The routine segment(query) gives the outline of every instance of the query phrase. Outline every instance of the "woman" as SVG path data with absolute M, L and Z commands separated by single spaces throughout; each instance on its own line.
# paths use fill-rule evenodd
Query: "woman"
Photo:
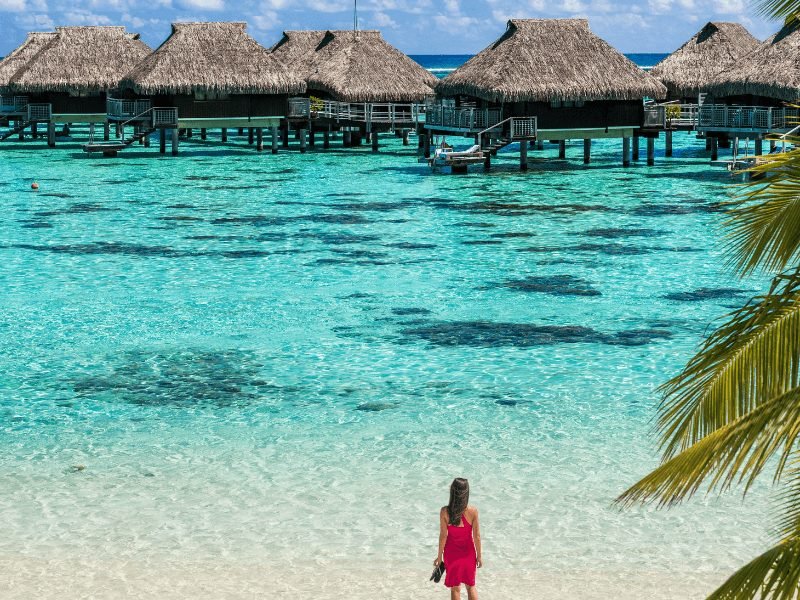
M 437 567 L 443 560 L 445 565 L 445 585 L 451 589 L 451 600 L 461 600 L 461 583 L 466 586 L 469 600 L 479 600 L 475 584 L 476 568 L 482 567 L 481 541 L 477 507 L 469 506 L 469 485 L 467 479 L 457 478 L 451 483 L 449 504 L 440 510 L 440 529 L 438 554 L 433 564 Z

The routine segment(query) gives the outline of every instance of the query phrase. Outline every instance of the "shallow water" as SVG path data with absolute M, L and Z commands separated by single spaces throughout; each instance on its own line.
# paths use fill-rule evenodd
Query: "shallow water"
M 183 144 L 178 159 L 135 147 L 116 159 L 83 156 L 75 142 L 48 151 L 41 142 L 4 142 L 0 167 L 5 217 L 0 223 L 0 356 L 4 368 L 0 380 L 0 568 L 16 575 L 0 583 L 2 598 L 74 597 L 103 589 L 108 597 L 312 597 L 373 598 L 442 597 L 445 591 L 426 583 L 436 546 L 436 517 L 453 476 L 467 476 L 482 514 L 486 567 L 478 577 L 486 597 L 507 598 L 516 584 L 540 597 L 699 598 L 768 544 L 767 501 L 761 490 L 742 507 L 739 497 L 700 499 L 668 512 L 617 510 L 612 499 L 656 463 L 655 441 L 649 434 L 658 397 L 653 391 L 689 358 L 709 324 L 764 286 L 764 281 L 736 279 L 721 268 L 718 203 L 729 197 L 728 175 L 709 166 L 700 141 L 678 133 L 674 158 L 621 169 L 619 141 L 595 142 L 591 167 L 581 165 L 582 144 L 568 145 L 568 161 L 558 161 L 556 146 L 531 152 L 531 171 L 518 173 L 515 153 L 502 153 L 491 174 L 434 177 L 398 139 L 386 140 L 379 156 L 366 149 L 256 154 L 240 137 L 222 148 L 216 138 Z

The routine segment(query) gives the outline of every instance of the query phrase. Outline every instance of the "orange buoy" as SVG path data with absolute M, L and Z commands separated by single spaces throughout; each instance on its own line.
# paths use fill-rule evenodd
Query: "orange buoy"
M 38 190 L 39 188 L 39 186 L 37 182 L 33 182 L 31 185 L 31 189 L 34 190 Z

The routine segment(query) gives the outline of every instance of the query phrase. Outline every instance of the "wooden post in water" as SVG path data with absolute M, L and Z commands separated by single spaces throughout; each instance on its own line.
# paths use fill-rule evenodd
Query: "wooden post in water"
M 300 144 L 300 152 L 305 153 L 307 149 L 307 133 L 306 129 L 299 130 Z
M 665 130 L 665 157 L 673 157 L 673 132 L 670 130 Z
M 528 151 L 529 143 L 523 140 L 519 143 L 520 153 L 520 171 L 528 171 Z
M 655 163 L 654 158 L 654 145 L 655 139 L 652 137 L 647 137 L 647 165 L 652 167 Z
M 429 132 L 425 131 L 423 134 L 423 152 L 424 158 L 431 158 L 431 138 Z
M 55 147 L 55 124 L 51 122 L 47 126 L 48 146 L 51 147 Z
M 560 140 L 558 143 L 559 150 L 558 153 L 558 158 L 561 159 L 565 159 L 566 157 L 566 140 Z
M 711 150 L 712 144 L 712 138 L 711 138 L 707 136 L 706 135 L 705 140 L 706 149 L 707 151 Z
M 623 167 L 630 167 L 630 137 L 623 137 L 623 143 L 622 154 L 623 152 L 622 163 Z
M 240 128 L 242 127 L 238 128 L 238 136 L 243 136 L 244 132 L 244 128 Z
M 256 146 L 257 151 L 259 152 L 263 151 L 263 128 L 259 127 L 257 128 L 256 129 L 256 137 L 257 141 Z
M 308 143 L 309 147 L 314 148 L 315 146 L 315 133 L 314 128 L 310 126 L 308 130 Z
M 186 135 L 187 139 L 191 139 L 193 136 L 193 128 L 187 128 L 186 131 Z
M 328 127 L 323 133 L 323 148 L 326 149 L 330 148 L 330 130 Z
M 143 143 L 145 148 L 149 148 L 150 146 L 150 134 L 148 133 L 143 136 Z M 144 130 L 144 126 L 142 129 Z
M 714 161 L 718 160 L 718 138 L 716 137 L 712 137 L 711 140 L 711 160 Z
M 536 143 L 536 149 L 539 150 L 543 150 L 544 148 L 544 144 L 543 140 L 538 140 Z
M 278 131 L 278 127 L 274 126 L 271 129 L 271 154 L 278 154 L 278 139 L 279 135 Z
M 754 152 L 755 156 L 759 156 L 763 155 L 763 139 L 761 135 L 756 135 L 754 142 Z
M 286 120 L 282 125 L 282 145 L 284 149 L 289 149 L 289 124 Z
M 771 154 L 775 149 L 776 147 L 776 141 L 772 139 L 770 139 L 769 142 L 769 150 Z
M 372 153 L 373 152 L 378 152 L 379 150 L 379 135 L 377 131 L 371 132 Z
M 95 125 L 94 123 L 90 123 L 89 125 L 89 129 L 90 139 L 92 139 L 94 138 L 95 130 Z
M 489 151 L 484 151 L 484 170 L 488 172 L 491 168 L 491 154 L 493 154 Z
M 103 126 L 103 137 L 104 141 L 109 141 L 110 137 L 110 124 L 106 121 Z
M 425 143 L 424 138 L 426 134 L 425 134 L 424 130 L 420 130 L 417 134 L 418 140 L 418 154 L 420 154 L 424 153 L 424 147 Z
M 248 144 L 251 145 L 254 143 L 254 128 L 250 127 L 252 128 L 248 128 Z
M 410 130 L 408 129 L 403 129 L 401 132 L 402 138 L 402 142 L 403 146 L 408 146 L 409 144 L 409 138 Z
M 19 141 L 24 141 L 25 138 L 24 133 L 24 129 L 20 130 L 19 135 L 18 137 Z M 16 122 L 16 126 L 21 126 L 22 124 L 22 120 L 17 120 Z
M 639 144 L 639 135 L 634 134 L 632 141 L 632 161 L 636 162 L 640 159 Z
M 352 143 L 352 134 L 350 130 L 346 128 L 343 132 L 343 147 L 350 147 Z
M 221 131 L 221 141 L 224 143 L 226 143 L 228 139 L 227 130 L 227 128 L 222 128 Z
M 201 140 L 206 140 L 207 138 L 207 129 L 205 128 L 201 128 Z
M 172 145 L 171 151 L 173 156 L 177 156 L 179 149 L 179 137 L 177 128 L 173 128 L 171 131 L 171 147 Z
M 584 156 L 583 160 L 586 165 L 590 164 L 591 156 L 591 147 L 592 139 L 583 139 L 584 149 Z
M 38 139 L 38 131 L 37 124 L 38 123 L 34 122 L 31 125 L 31 136 L 34 140 Z
M 159 152 L 164 155 L 166 151 L 166 129 L 162 128 L 159 131 Z

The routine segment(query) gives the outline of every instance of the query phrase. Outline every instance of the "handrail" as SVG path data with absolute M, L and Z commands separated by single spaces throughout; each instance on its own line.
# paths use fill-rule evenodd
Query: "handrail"
M 787 136 L 788 136 L 799 130 L 800 130 L 800 125 L 798 125 L 791 130 L 787 132 L 780 136 L 780 139 L 785 140 Z
M 508 117 L 502 121 L 485 129 L 477 134 L 478 136 L 482 136 L 490 131 L 507 122 L 511 121 L 516 117 Z

